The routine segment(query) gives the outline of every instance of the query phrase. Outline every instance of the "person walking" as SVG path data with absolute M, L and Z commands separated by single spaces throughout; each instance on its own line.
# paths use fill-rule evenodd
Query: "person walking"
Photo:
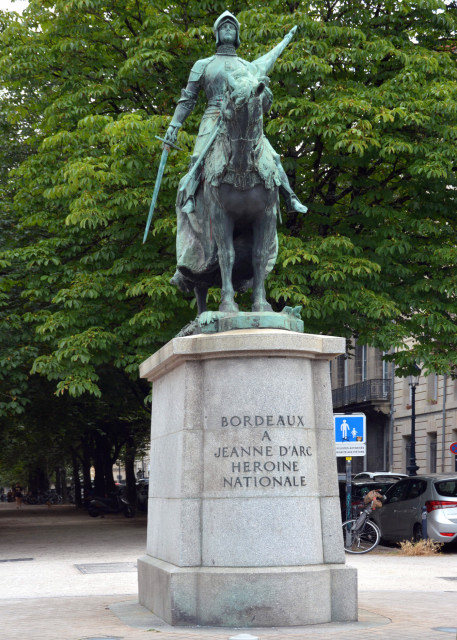
M 15 487 L 13 491 L 16 503 L 16 509 L 18 509 L 22 508 L 23 502 L 23 491 L 21 486 L 20 483 L 16 483 Z

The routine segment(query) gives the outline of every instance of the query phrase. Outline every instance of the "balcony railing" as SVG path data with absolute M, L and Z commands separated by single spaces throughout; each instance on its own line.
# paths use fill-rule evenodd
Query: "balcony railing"
M 391 382 L 389 379 L 372 379 L 332 390 L 333 408 L 339 408 L 350 405 L 372 402 L 385 402 L 390 400 Z

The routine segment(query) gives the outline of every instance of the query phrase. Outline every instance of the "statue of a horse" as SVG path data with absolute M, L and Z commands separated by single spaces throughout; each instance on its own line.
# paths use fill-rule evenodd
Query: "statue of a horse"
M 186 216 L 177 205 L 178 225 L 177 250 L 178 268 L 172 281 L 185 291 L 195 290 L 199 314 L 206 310 L 206 299 L 208 286 L 221 286 L 221 302 L 218 310 L 225 312 L 238 312 L 234 297 L 235 291 L 241 291 L 252 286 L 252 311 L 267 311 L 272 309 L 265 295 L 265 278 L 274 266 L 277 255 L 276 217 L 279 211 L 279 184 L 278 157 L 263 134 L 263 122 L 264 94 L 267 78 L 259 79 L 243 69 L 243 72 L 229 77 L 225 98 L 222 105 L 219 129 L 212 145 L 206 155 L 201 174 L 201 184 L 196 197 L 195 213 Z

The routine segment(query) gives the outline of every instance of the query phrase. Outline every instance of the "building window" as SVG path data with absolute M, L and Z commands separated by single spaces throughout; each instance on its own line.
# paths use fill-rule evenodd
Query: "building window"
M 404 456 L 405 454 L 404 465 L 405 471 L 407 471 L 407 467 L 409 463 L 410 459 L 411 451 L 411 438 L 408 434 L 408 436 L 403 436 L 404 440 Z
M 386 394 L 388 390 L 389 386 L 390 379 L 389 372 L 389 362 L 383 359 L 382 362 L 382 371 L 383 389 L 383 393 Z M 387 355 L 388 351 L 384 351 L 383 350 L 382 355 Z
M 335 369 L 336 369 L 336 388 L 340 388 L 345 386 L 345 374 L 346 360 L 346 356 L 342 355 L 337 357 Z
M 437 404 L 438 398 L 438 376 L 435 374 L 431 374 L 427 379 L 427 401 L 432 404 Z
M 437 436 L 436 432 L 428 434 L 428 447 L 429 465 L 428 463 L 430 473 L 437 473 Z
M 355 352 L 355 358 L 356 380 L 358 382 L 362 382 L 367 380 L 367 345 L 357 345 Z
M 412 397 L 412 388 L 410 384 L 409 383 L 409 379 L 407 378 L 403 378 L 403 397 L 407 397 L 408 398 L 407 403 L 407 407 L 411 409 Z

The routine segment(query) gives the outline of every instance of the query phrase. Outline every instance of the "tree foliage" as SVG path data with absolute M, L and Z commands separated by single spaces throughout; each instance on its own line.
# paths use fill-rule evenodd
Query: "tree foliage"
M 278 309 L 285 305 L 302 305 L 306 331 L 347 336 L 386 350 L 396 347 L 396 363 L 404 373 L 415 359 L 431 371 L 455 373 L 457 291 L 456 202 L 457 74 L 456 70 L 456 4 L 436 0 L 404 1 L 299 1 L 285 0 L 229 2 L 192 0 L 174 3 L 144 0 L 32 0 L 22 16 L 0 14 L 0 76 L 2 84 L 0 130 L 0 179 L 4 206 L 0 218 L 0 414 L 23 418 L 35 375 L 51 381 L 58 398 L 90 395 L 104 403 L 104 381 L 122 376 L 125 386 L 138 386 L 137 365 L 170 338 L 196 313 L 194 303 L 169 284 L 175 265 L 175 191 L 180 178 L 185 172 L 204 105 L 203 99 L 180 133 L 179 142 L 184 151 L 170 153 L 149 240 L 142 246 L 144 225 L 161 151 L 156 135 L 163 136 L 193 61 L 213 53 L 212 23 L 228 7 L 242 23 L 240 56 L 252 61 L 278 42 L 294 24 L 299 31 L 272 71 L 273 108 L 266 118 L 266 133 L 281 156 L 292 185 L 309 210 L 307 215 L 283 215 L 278 263 L 266 286 Z M 137 414 L 134 399 L 124 415 Z M 210 292 L 215 305 L 218 292 Z

